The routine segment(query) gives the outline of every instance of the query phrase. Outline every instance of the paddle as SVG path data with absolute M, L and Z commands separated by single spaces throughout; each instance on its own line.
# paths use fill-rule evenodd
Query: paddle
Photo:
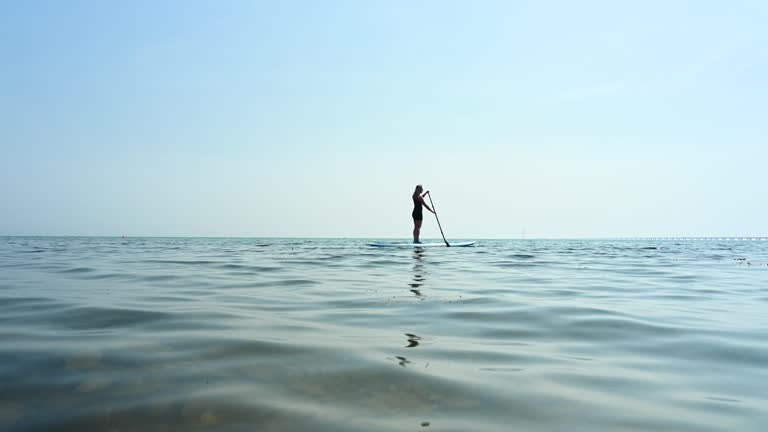
M 450 247 L 450 245 L 445 238 L 443 231 L 441 227 L 439 219 L 437 215 L 436 209 L 432 201 L 431 197 L 431 193 L 428 194 L 430 202 L 430 203 L 435 215 L 441 234 L 445 243 L 447 247 Z

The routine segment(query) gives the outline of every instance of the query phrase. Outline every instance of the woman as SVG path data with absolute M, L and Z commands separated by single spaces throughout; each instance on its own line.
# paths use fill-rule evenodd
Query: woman
M 428 191 L 422 193 L 423 189 L 422 185 L 417 185 L 412 195 L 412 199 L 414 204 L 414 208 L 412 212 L 412 216 L 414 223 L 413 238 L 415 243 L 421 243 L 419 239 L 421 226 L 423 221 L 422 207 L 426 207 L 430 212 L 435 213 L 425 202 L 424 197 L 430 192 Z

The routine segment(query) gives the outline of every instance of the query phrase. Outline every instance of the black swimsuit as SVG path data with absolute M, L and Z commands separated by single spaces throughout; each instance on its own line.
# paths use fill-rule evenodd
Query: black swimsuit
M 423 220 L 423 214 L 422 210 L 423 208 L 421 200 L 414 196 L 415 197 L 412 197 L 414 204 L 414 208 L 412 212 L 412 218 L 419 221 Z

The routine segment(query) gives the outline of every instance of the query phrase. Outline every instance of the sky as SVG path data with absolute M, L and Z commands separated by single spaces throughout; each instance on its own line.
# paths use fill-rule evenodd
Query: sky
M 768 235 L 766 190 L 768 171 L 768 2 L 760 1 L 312 1 L 4 1 L 0 4 L 0 235 L 189 236 L 410 238 L 412 228 L 410 196 L 417 183 L 429 190 L 447 238 L 608 238 L 615 237 Z M 440 238 L 436 221 L 426 214 L 421 238 Z

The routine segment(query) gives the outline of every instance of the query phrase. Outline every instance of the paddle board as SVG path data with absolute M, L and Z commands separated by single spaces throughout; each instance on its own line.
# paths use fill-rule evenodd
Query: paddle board
M 399 242 L 371 242 L 367 245 L 375 247 L 390 247 L 411 248 L 434 247 L 446 247 L 445 242 L 425 243 Z M 467 241 L 465 242 L 449 242 L 451 247 L 465 247 L 474 245 L 477 242 L 473 241 Z

